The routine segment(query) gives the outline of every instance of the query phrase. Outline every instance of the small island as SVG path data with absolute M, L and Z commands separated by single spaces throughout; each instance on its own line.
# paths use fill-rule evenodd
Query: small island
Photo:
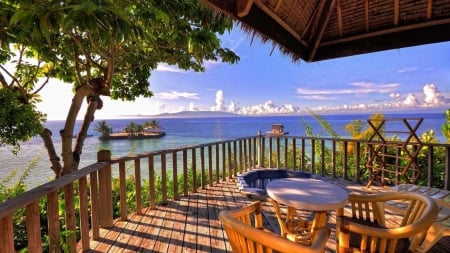
M 107 140 L 136 139 L 159 138 L 164 136 L 165 132 L 161 128 L 157 122 L 154 120 L 150 122 L 146 122 L 143 124 L 138 124 L 131 122 L 125 127 L 123 131 L 118 131 L 120 132 L 113 133 L 112 128 L 106 121 L 101 121 L 95 126 L 94 130 L 100 133 L 99 140 Z

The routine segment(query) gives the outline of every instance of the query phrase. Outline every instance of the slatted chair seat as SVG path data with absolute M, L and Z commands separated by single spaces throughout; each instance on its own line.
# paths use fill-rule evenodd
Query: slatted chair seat
M 320 229 L 311 240 L 311 244 L 307 246 L 290 241 L 272 232 L 263 229 L 262 214 L 262 203 L 259 201 L 255 201 L 249 205 L 233 210 L 220 211 L 219 218 L 222 223 L 227 235 L 232 248 L 233 252 L 246 253 L 267 253 L 271 252 L 290 253 L 300 252 L 305 253 L 325 252 L 325 246 L 330 234 L 330 229 L 326 227 Z
M 435 220 L 438 214 L 438 206 L 429 196 L 417 193 L 403 192 L 380 192 L 372 194 L 363 194 L 351 193 L 349 197 L 350 215 L 344 214 L 344 209 L 338 210 L 336 226 L 337 232 L 337 249 L 339 253 L 348 252 L 387 252 L 391 253 L 398 252 L 412 252 L 416 251 L 423 240 L 428 230 Z M 394 225 L 388 222 L 388 216 L 386 210 L 387 202 L 398 201 L 405 205 L 404 213 L 399 214 L 402 218 L 400 224 Z

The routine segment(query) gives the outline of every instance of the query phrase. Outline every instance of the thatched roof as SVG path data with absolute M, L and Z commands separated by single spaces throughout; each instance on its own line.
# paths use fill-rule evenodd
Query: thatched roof
M 269 39 L 277 44 L 283 52 L 292 56 L 294 60 L 316 61 L 379 51 L 446 41 L 450 41 L 450 0 L 202 0 L 208 4 L 236 18 L 249 31 L 255 31 L 264 41 Z

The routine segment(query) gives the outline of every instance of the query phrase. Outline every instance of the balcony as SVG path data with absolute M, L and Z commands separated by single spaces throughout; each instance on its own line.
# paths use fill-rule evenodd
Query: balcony
M 350 190 L 368 190 L 365 186 L 370 178 L 365 166 L 370 152 L 366 142 L 349 139 L 313 138 L 290 136 L 266 137 L 261 135 L 168 150 L 162 150 L 128 157 L 110 158 L 109 151 L 98 152 L 98 162 L 36 188 L 0 204 L 0 252 L 14 252 L 13 213 L 25 207 L 28 248 L 30 252 L 61 252 L 61 244 L 73 252 L 231 252 L 230 246 L 218 220 L 218 211 L 246 205 L 252 200 L 241 195 L 235 181 L 237 175 L 255 168 L 287 168 L 319 175 Z M 444 190 L 449 190 L 450 144 L 424 144 L 417 162 L 423 170 L 417 184 Z M 264 215 L 267 228 L 280 233 L 271 205 L 266 202 Z M 400 184 L 403 179 L 399 173 L 394 174 L 381 180 L 389 185 Z M 429 252 L 445 252 L 450 242 L 445 237 Z M 327 243 L 329 252 L 334 251 L 334 232 Z M 113 185 L 117 181 L 119 192 L 113 192 Z M 335 224 L 333 212 L 329 217 L 330 224 Z M 46 199 L 47 206 L 39 205 L 40 199 Z M 115 198 L 119 202 L 118 209 L 113 209 Z M 64 231 L 78 231 L 65 233 L 65 238 L 60 237 Z M 46 237 L 42 236 L 41 230 L 46 231 Z M 40 213 L 47 213 L 44 220 Z

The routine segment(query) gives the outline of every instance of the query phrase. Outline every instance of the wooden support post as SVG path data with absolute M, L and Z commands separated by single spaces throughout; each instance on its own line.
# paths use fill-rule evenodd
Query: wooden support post
M 102 212 L 99 212 L 99 223 L 101 227 L 105 228 L 112 227 L 113 223 L 113 217 L 112 194 L 112 184 L 111 165 L 109 164 L 102 169 L 98 171 L 99 181 L 99 205 L 102 209 Z M 111 162 L 111 152 L 108 150 L 100 150 L 97 154 L 97 158 L 98 162 Z

